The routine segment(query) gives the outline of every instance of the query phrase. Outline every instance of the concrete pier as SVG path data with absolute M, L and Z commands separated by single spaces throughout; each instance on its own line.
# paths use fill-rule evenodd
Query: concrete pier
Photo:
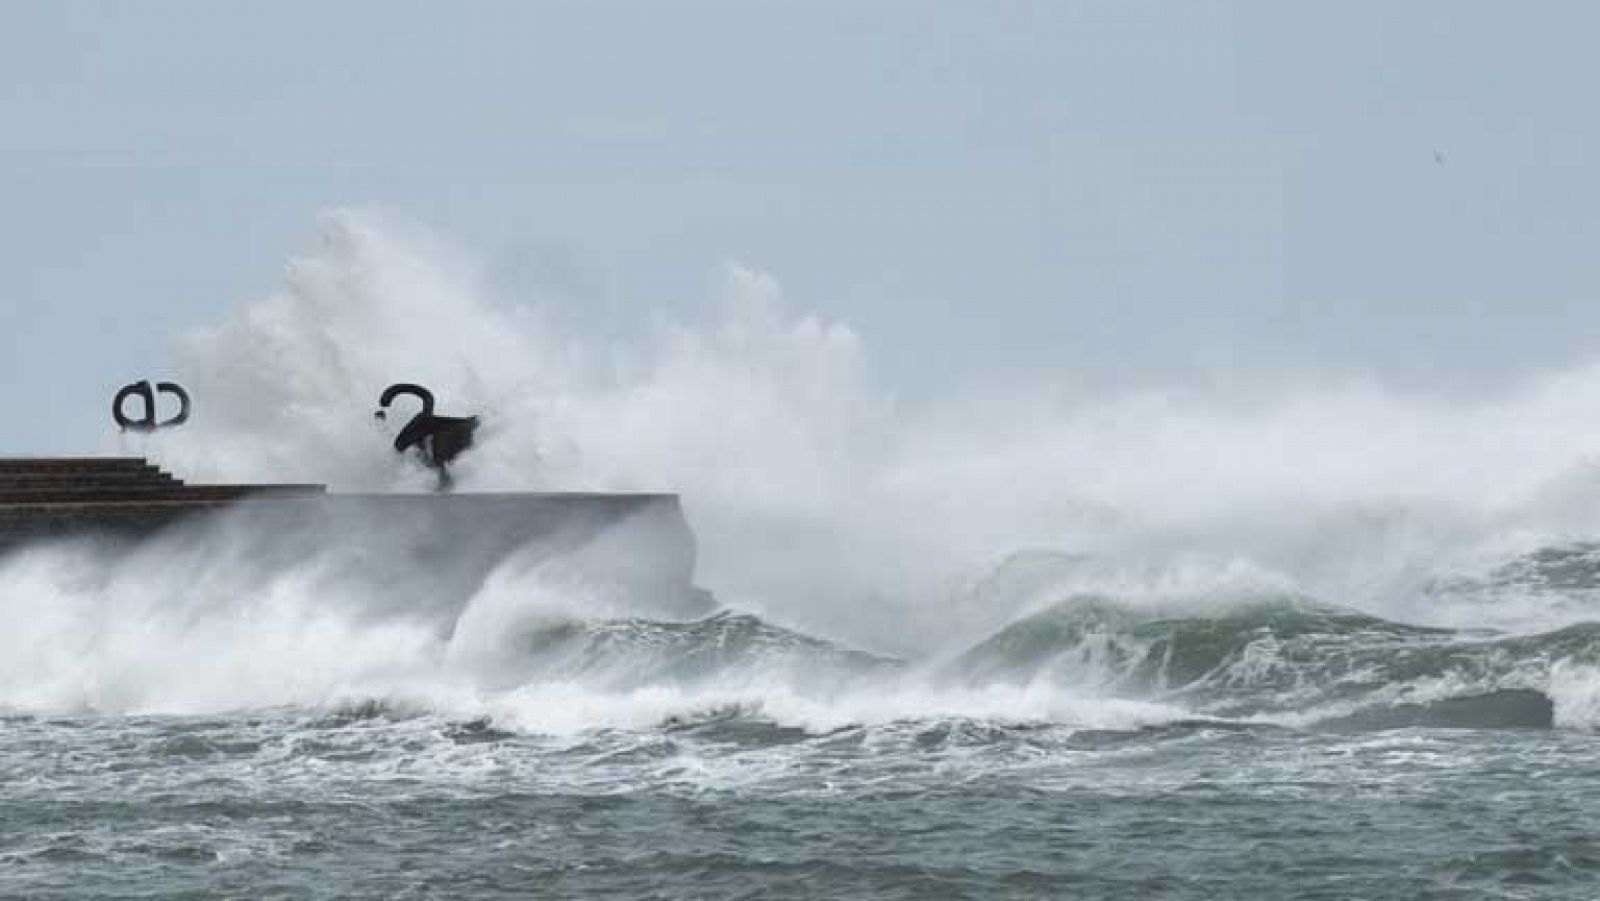
M 189 485 L 138 457 L 71 457 L 67 458 L 0 458 L 0 548 L 52 537 L 93 536 L 131 538 L 146 537 L 190 515 L 217 510 L 239 500 L 323 496 L 326 490 L 322 485 Z
M 0 458 L 0 553 L 39 543 L 89 544 L 109 554 L 164 554 L 179 566 L 203 566 L 221 558 L 261 570 L 264 579 L 309 560 L 318 562 L 320 575 L 367 598 L 366 605 L 435 611 L 445 618 L 497 573 L 542 571 L 618 599 L 641 598 L 661 612 L 692 617 L 710 609 L 709 598 L 693 586 L 695 543 L 675 494 L 568 493 L 337 494 L 313 484 L 188 485 L 139 458 Z

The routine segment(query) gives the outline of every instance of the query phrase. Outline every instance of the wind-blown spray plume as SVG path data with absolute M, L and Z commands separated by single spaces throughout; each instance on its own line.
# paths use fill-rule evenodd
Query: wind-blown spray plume
M 177 609 L 220 615 L 191 602 L 197 590 L 214 590 L 224 608 L 318 622 L 292 635 L 350 636 L 356 670 L 334 666 L 304 692 L 242 693 L 239 703 L 308 703 L 381 685 L 457 690 L 535 729 L 517 698 L 581 695 L 600 707 L 665 691 L 639 708 L 744 702 L 818 710 L 985 709 L 1027 716 L 1084 708 L 1082 690 L 1173 694 L 1189 711 L 1281 711 L 1288 702 L 1218 700 L 1206 691 L 1277 669 L 1251 630 L 1343 635 L 1347 624 L 1287 613 L 1262 624 L 1238 612 L 1265 597 L 1345 604 L 1383 620 L 1543 630 L 1593 618 L 1594 603 L 1527 554 L 1594 530 L 1600 490 L 1590 452 L 1599 445 L 1600 373 L 1586 368 L 1467 406 L 1396 396 L 1373 386 L 1291 387 L 1239 399 L 1187 389 L 1137 393 L 1066 405 L 1045 394 L 906 409 L 873 385 L 863 343 L 847 326 L 789 314 L 775 278 L 743 265 L 722 270 L 722 317 L 709 325 L 663 327 L 625 351 L 554 331 L 535 311 L 490 298 L 469 262 L 418 231 L 361 213 L 331 215 L 322 248 L 292 265 L 283 291 L 182 342 L 177 371 L 206 410 L 185 431 L 142 439 L 167 466 L 195 479 L 326 481 L 337 490 L 427 490 L 430 476 L 392 452 L 369 415 L 375 396 L 394 380 L 424 381 L 454 407 L 483 412 L 479 443 L 455 469 L 458 490 L 651 490 L 680 492 L 701 545 L 699 581 L 742 615 L 689 626 L 642 612 L 586 611 L 584 588 L 545 572 L 493 579 L 449 628 L 415 633 L 406 618 L 384 620 L 384 637 L 342 614 L 307 568 L 183 587 L 136 568 L 81 579 L 82 561 L 26 555 L 9 563 L 11 591 L 68 598 L 61 610 L 94 608 L 129 630 L 169 634 Z M 1057 635 L 1058 619 L 1036 617 L 1093 596 L 1126 613 L 1046 642 L 1049 661 L 1096 645 L 1120 651 L 1083 658 L 1102 675 L 1075 684 L 1061 665 L 994 665 L 986 641 L 1012 627 Z M 1148 649 L 1173 642 L 1144 620 L 1178 602 L 1203 621 L 1209 609 L 1242 644 L 1214 647 L 1209 671 L 1151 676 Z M 1472 690 L 1542 688 L 1559 657 L 1565 695 L 1577 699 L 1587 651 L 1553 638 L 1529 652 L 1545 663 L 1476 674 Z M 1458 637 L 1404 636 L 1457 676 L 1466 652 L 1427 650 Z M 106 599 L 131 589 L 148 602 L 128 609 Z M 1339 683 L 1349 674 L 1318 669 L 1306 677 Z M 1333 690 L 1304 702 L 1336 706 Z M 1532 559 L 1522 571 L 1493 564 Z

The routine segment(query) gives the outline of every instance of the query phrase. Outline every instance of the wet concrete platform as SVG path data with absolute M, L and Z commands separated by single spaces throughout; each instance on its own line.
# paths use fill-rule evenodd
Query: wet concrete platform
M 0 458 L 0 547 L 51 537 L 99 536 L 129 538 L 145 537 L 192 514 L 214 511 L 245 499 L 326 497 L 326 486 L 305 484 L 239 485 L 190 485 L 137 457 L 71 457 L 63 458 Z
M 470 594 L 498 571 L 555 564 L 571 579 L 617 594 L 644 594 L 666 610 L 690 616 L 709 608 L 709 598 L 694 586 L 695 542 L 676 495 L 635 493 L 514 493 L 340 494 L 315 484 L 188 484 L 139 457 L 0 458 L 0 553 L 41 543 L 88 543 L 112 553 L 169 553 L 176 565 L 202 566 L 221 555 L 267 572 L 281 570 L 299 560 L 317 560 L 343 578 L 378 590 L 367 593 L 409 604 Z

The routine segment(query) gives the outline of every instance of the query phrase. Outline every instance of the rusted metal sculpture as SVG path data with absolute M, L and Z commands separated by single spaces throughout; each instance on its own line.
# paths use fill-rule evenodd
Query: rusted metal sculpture
M 153 389 L 149 381 L 142 380 L 122 387 L 115 396 L 112 409 L 114 420 L 122 431 L 150 432 L 181 425 L 188 421 L 192 408 L 190 396 L 180 385 L 172 382 L 159 382 Z M 169 419 L 158 421 L 156 417 L 156 393 L 175 395 L 179 404 L 179 412 Z M 144 407 L 142 418 L 130 418 L 125 412 L 126 402 L 133 397 L 143 401 Z
M 420 400 L 422 408 L 400 431 L 393 444 L 395 451 L 401 453 L 416 448 L 424 464 L 438 472 L 439 490 L 448 490 L 452 482 L 447 466 L 472 446 L 479 421 L 478 417 L 454 417 L 435 415 L 435 398 L 429 389 L 413 383 L 397 383 L 388 387 L 380 396 L 380 408 L 374 415 L 381 420 L 387 419 L 387 409 L 400 395 L 412 395 Z

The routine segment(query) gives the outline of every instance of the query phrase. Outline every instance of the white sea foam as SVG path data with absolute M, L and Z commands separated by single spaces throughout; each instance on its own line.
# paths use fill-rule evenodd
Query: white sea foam
M 1554 714 L 1557 725 L 1571 728 L 1592 730 L 1600 727 L 1600 667 L 1559 660 L 1552 668 L 1549 677 L 1549 692 L 1554 708 Z
M 443 634 L 421 619 L 395 613 L 376 617 L 330 593 L 319 572 L 327 561 L 309 560 L 264 579 L 224 553 L 212 565 L 171 569 L 162 562 L 173 550 L 111 559 L 89 546 L 57 546 L 0 561 L 0 613 L 11 625 L 0 638 L 0 710 L 49 713 L 206 714 L 286 706 L 335 708 L 376 698 L 399 709 L 431 710 L 459 719 L 490 717 L 498 727 L 564 735 L 597 728 L 651 728 L 671 719 L 690 720 L 730 710 L 813 731 L 907 719 L 962 717 L 1123 729 L 1184 716 L 1181 710 L 1152 703 L 1097 697 L 1090 691 L 1041 682 L 1031 686 L 937 686 L 918 676 L 887 676 L 841 690 L 836 679 L 811 682 L 790 668 L 747 666 L 695 679 L 617 687 L 607 678 L 629 665 L 617 659 L 585 681 L 540 679 L 522 684 L 506 678 L 506 638 L 537 622 L 557 622 L 572 613 L 572 583 L 543 584 L 526 574 L 518 586 L 489 587 L 468 601 L 452 630 Z

